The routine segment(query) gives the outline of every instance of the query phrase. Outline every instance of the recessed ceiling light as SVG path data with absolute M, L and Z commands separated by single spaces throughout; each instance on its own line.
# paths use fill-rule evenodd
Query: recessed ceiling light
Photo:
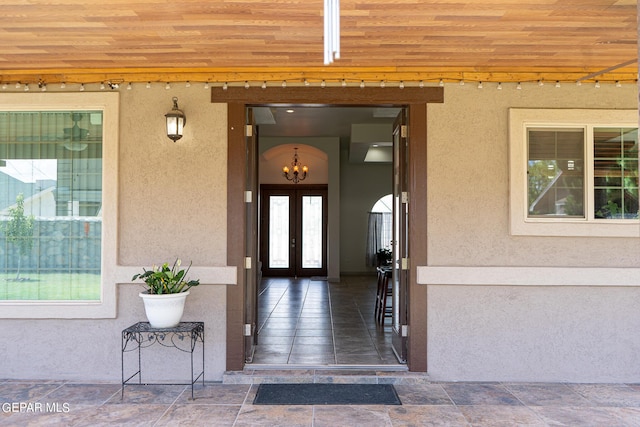
M 295 111 L 292 109 L 287 109 L 286 112 L 288 113 L 292 113 Z

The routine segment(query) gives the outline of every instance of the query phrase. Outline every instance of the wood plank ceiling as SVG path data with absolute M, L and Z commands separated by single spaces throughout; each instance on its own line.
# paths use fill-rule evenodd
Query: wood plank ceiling
M 0 4 L 0 82 L 55 83 L 64 82 L 87 83 L 104 82 L 189 81 L 242 83 L 248 81 L 328 82 L 354 84 L 361 82 L 424 82 L 469 80 L 480 81 L 565 81 L 590 80 L 634 82 L 637 76 L 637 4 L 632 0 L 341 0 L 341 58 L 329 66 L 323 66 L 323 1 L 316 0 L 3 0 Z

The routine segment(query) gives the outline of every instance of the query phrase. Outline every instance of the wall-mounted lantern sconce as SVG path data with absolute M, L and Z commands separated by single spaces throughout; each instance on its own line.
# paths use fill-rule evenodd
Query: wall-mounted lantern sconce
M 172 110 L 165 115 L 166 119 L 167 136 L 175 142 L 181 138 L 182 138 L 184 125 L 186 124 L 186 117 L 183 111 L 180 110 L 177 103 L 178 99 L 177 97 L 173 97 L 173 106 Z

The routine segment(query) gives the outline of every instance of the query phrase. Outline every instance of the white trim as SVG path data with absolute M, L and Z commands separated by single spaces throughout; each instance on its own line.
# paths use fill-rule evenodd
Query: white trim
M 0 318 L 26 318 L 35 319 L 58 318 L 62 319 L 83 318 L 115 318 L 115 302 L 117 289 L 115 285 L 122 284 L 144 286 L 143 282 L 132 282 L 133 275 L 142 272 L 143 267 L 123 266 L 116 265 L 110 268 L 109 280 L 111 284 L 106 292 L 103 285 L 104 302 L 66 301 L 0 301 Z M 237 285 L 237 267 L 201 267 L 193 266 L 190 271 L 190 276 L 200 280 L 200 286 L 215 285 Z M 113 299 L 113 316 L 109 310 L 112 306 L 111 301 Z
M 528 109 L 510 108 L 509 113 L 509 146 L 510 190 L 510 235 L 563 236 L 615 237 L 640 237 L 640 220 L 604 220 L 559 218 L 527 218 L 527 171 L 526 128 L 533 126 L 565 126 L 580 127 L 589 126 L 612 127 L 638 127 L 638 110 L 569 109 Z M 587 154 L 585 168 L 593 168 L 593 159 L 588 156 L 589 150 L 585 147 Z M 585 189 L 593 189 L 592 183 L 585 181 Z M 587 201 L 584 209 L 593 209 L 592 205 Z M 592 174 L 587 174 L 586 181 L 592 179 Z
M 100 93 L 32 93 L 26 94 L 6 93 L 0 99 L 0 111 L 52 111 L 72 108 L 78 110 L 103 110 L 103 139 L 102 214 L 101 301 L 0 301 L 1 318 L 101 318 L 116 317 L 116 289 L 110 273 L 110 267 L 115 265 L 117 257 L 117 245 L 118 167 L 119 125 L 119 92 Z
M 446 266 L 418 266 L 417 271 L 417 283 L 423 285 L 451 285 L 510 286 L 627 286 L 640 287 L 640 268 L 573 267 L 468 267 Z
M 192 266 L 189 271 L 188 277 L 200 280 L 200 285 L 237 285 L 237 267 L 230 266 L 212 267 L 204 267 Z M 142 281 L 133 282 L 131 279 L 135 274 L 142 273 L 144 268 L 149 269 L 151 266 L 119 266 L 115 266 L 115 270 L 113 275 L 115 283 L 122 284 L 133 283 L 143 285 Z

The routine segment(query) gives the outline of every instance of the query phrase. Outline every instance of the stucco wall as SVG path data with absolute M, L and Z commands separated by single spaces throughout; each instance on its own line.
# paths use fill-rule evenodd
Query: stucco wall
M 640 301 L 639 288 L 567 287 L 467 286 L 428 286 L 428 372 L 433 380 L 462 381 L 595 382 L 638 382 L 640 375 L 637 360 L 640 348 L 637 336 L 640 324 L 637 308 Z
M 509 235 L 508 108 L 637 108 L 637 89 L 633 84 L 617 88 L 612 84 L 602 85 L 600 89 L 595 89 L 592 84 L 579 86 L 568 83 L 557 89 L 551 83 L 541 87 L 531 84 L 520 90 L 514 89 L 514 84 L 503 84 L 504 89 L 499 91 L 488 84 L 481 90 L 470 84 L 463 85 L 452 84 L 446 86 L 444 104 L 428 104 L 428 185 L 429 265 L 458 265 L 623 266 L 640 266 L 640 240 L 615 238 L 576 239 L 572 238 L 520 237 Z M 580 250 L 575 249 L 579 240 Z
M 541 266 L 640 267 L 640 239 L 516 237 L 508 235 L 508 107 L 553 108 L 637 108 L 636 86 L 602 85 L 601 89 L 566 84 L 562 87 L 527 85 L 520 92 L 509 84 L 499 91 L 487 84 L 482 91 L 471 85 L 452 85 L 445 86 L 445 103 L 428 105 L 428 231 L 429 266 Z M 428 370 L 433 379 L 452 380 L 568 381 L 640 381 L 640 368 L 635 361 L 640 353 L 639 320 L 640 286 L 527 286 L 430 283 L 428 287 Z M 120 113 L 118 264 L 124 266 L 145 266 L 178 256 L 199 266 L 226 266 L 226 106 L 209 102 L 210 91 L 174 86 L 170 91 L 156 83 L 150 90 L 136 85 L 132 91 L 121 90 Z M 120 330 L 144 317 L 139 285 L 121 284 L 117 288 L 117 318 L 92 320 L 0 319 L 0 378 L 39 378 L 120 381 Z M 226 285 L 202 285 L 191 293 L 184 319 L 206 321 L 206 380 L 220 380 L 225 364 Z M 171 107 L 171 97 L 176 95 L 188 119 L 184 139 L 174 143 L 164 136 L 164 115 Z M 172 375 L 171 369 L 156 374 Z
M 466 267 L 481 266 L 490 268 L 508 266 L 555 267 L 640 267 L 640 238 L 568 237 L 530 237 L 509 235 L 509 181 L 508 108 L 513 107 L 542 108 L 602 108 L 637 109 L 637 89 L 633 84 L 617 88 L 611 83 L 602 86 L 565 84 L 560 88 L 530 84 L 517 91 L 512 83 L 497 91 L 494 85 L 486 85 L 481 91 L 471 84 L 463 85 L 452 84 L 445 87 L 445 103 L 428 105 L 428 266 L 447 266 L 463 275 Z M 453 276 L 445 285 L 429 280 L 429 269 L 424 268 L 422 281 L 428 288 L 428 370 L 434 379 L 462 380 L 557 381 L 640 381 L 640 367 L 634 361 L 640 353 L 640 315 L 637 308 L 640 303 L 640 286 L 592 286 L 587 278 L 580 286 L 537 286 L 535 268 L 524 286 L 501 281 L 500 286 L 473 284 L 473 277 L 465 277 L 465 285 L 457 285 Z
M 117 232 L 117 272 L 109 273 L 125 283 L 131 276 L 129 267 L 150 266 L 180 257 L 184 263 L 191 260 L 198 269 L 226 266 L 226 184 L 227 156 L 226 105 L 210 103 L 210 91 L 175 85 L 170 91 L 155 83 L 149 90 L 138 84 L 131 90 L 120 90 L 120 121 L 118 167 L 118 229 L 106 232 Z M 120 332 L 127 326 L 145 319 L 143 306 L 138 294 L 143 289 L 140 284 L 123 284 L 117 286 L 117 313 L 115 318 L 99 319 L 0 319 L 0 378 L 28 379 L 33 378 L 120 381 Z M 220 380 L 225 369 L 226 347 L 226 284 L 211 285 L 205 279 L 200 286 L 193 289 L 188 299 L 183 320 L 205 321 L 206 380 Z M 172 108 L 172 96 L 176 96 L 187 117 L 184 138 L 174 143 L 166 137 L 164 115 Z M 148 369 L 148 380 L 159 378 L 185 381 L 184 368 L 190 365 L 187 358 L 174 364 Z
M 209 91 L 194 87 L 166 90 L 160 87 L 145 89 L 140 85 L 131 91 L 121 90 L 121 108 L 119 208 L 120 262 L 125 265 L 145 265 L 157 259 L 170 259 L 177 256 L 192 260 L 195 265 L 226 265 L 226 185 L 227 159 L 226 104 L 211 104 Z M 177 96 L 179 105 L 187 117 L 183 138 L 174 143 L 166 137 L 164 116 L 171 108 L 171 96 Z
M 1 319 L 0 341 L 4 344 L 0 347 L 0 377 L 7 379 L 58 379 L 82 381 L 121 381 L 121 331 L 132 324 L 145 319 L 144 309 L 138 293 L 142 290 L 140 285 L 120 285 L 118 289 L 118 318 L 93 320 L 43 319 L 33 320 Z M 183 321 L 205 321 L 205 380 L 220 380 L 224 371 L 226 326 L 225 315 L 226 286 L 201 286 L 193 289 L 186 304 Z M 169 362 L 158 357 L 160 346 L 154 346 L 143 351 L 144 366 L 143 373 L 147 381 L 160 380 L 186 381 L 189 377 L 189 355 L 178 351 L 167 353 Z M 134 364 L 125 365 L 131 375 Z M 148 365 L 150 360 L 155 365 Z

